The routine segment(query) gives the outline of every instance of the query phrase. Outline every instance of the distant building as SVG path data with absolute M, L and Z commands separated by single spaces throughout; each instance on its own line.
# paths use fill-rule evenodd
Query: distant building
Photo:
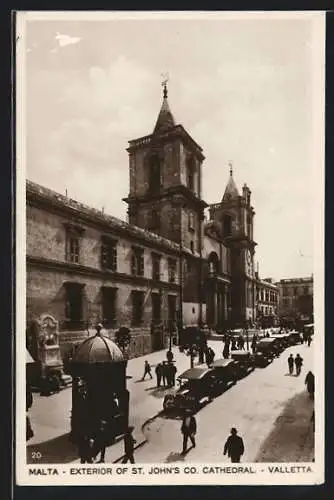
M 278 313 L 279 303 L 279 291 L 277 286 L 273 282 L 272 278 L 260 279 L 257 271 L 256 276 L 256 301 L 257 323 L 265 328 L 278 325 L 279 321 Z
M 281 279 L 277 284 L 279 291 L 280 298 L 279 307 L 279 316 L 284 319 L 298 320 L 304 322 L 313 322 L 313 276 L 309 277 L 301 278 Z

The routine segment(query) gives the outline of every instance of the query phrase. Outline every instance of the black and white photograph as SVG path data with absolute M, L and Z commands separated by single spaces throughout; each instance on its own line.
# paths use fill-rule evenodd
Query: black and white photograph
M 325 14 L 321 12 L 26 12 L 16 13 L 16 240 L 16 464 L 18 485 L 322 484 L 324 477 L 324 175 Z

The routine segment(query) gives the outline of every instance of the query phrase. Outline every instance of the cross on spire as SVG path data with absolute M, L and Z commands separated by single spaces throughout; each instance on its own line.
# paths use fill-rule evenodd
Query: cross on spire
M 233 165 L 231 161 L 230 160 L 228 164 L 230 171 L 230 176 L 234 175 L 233 174 Z
M 162 80 L 161 84 L 163 88 L 163 98 L 167 100 L 168 94 L 167 84 L 169 80 L 169 76 L 168 71 L 167 73 L 163 73 L 161 74 Z

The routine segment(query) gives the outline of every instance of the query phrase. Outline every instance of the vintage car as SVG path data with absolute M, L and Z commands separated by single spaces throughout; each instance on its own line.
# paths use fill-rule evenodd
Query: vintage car
M 280 353 L 289 345 L 289 341 L 288 339 L 289 335 L 287 334 L 274 334 L 269 338 L 274 339 L 275 339 L 277 347 L 277 349 L 279 352 Z
M 213 387 L 214 393 L 218 395 L 236 383 L 239 377 L 238 371 L 239 369 L 238 362 L 232 359 L 218 359 L 213 362 L 211 366 L 213 370 L 212 374 L 214 381 Z
M 253 355 L 249 351 L 241 350 L 232 350 L 230 354 L 231 354 L 231 359 L 236 362 L 236 368 L 237 378 L 239 379 L 249 374 L 254 368 Z
M 254 362 L 256 367 L 264 367 L 274 360 L 273 359 L 279 355 L 280 348 L 278 346 L 277 340 L 274 338 L 264 338 L 259 341 L 256 346 L 256 351 L 254 354 Z
M 288 335 L 289 345 L 296 345 L 302 343 L 303 343 L 303 339 L 301 333 L 295 330 L 291 330 L 293 331 L 288 332 Z
M 163 403 L 163 408 L 165 412 L 183 412 L 187 410 L 197 411 L 202 406 L 212 400 L 215 394 L 216 380 L 212 368 L 208 368 L 207 365 L 201 365 L 188 369 L 177 378 L 177 380 L 180 386 L 176 391 L 173 390 L 169 393 L 165 395 Z

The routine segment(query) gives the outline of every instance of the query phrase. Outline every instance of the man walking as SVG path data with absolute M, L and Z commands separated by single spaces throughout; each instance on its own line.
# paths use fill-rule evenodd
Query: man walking
M 124 436 L 124 447 L 125 455 L 122 461 L 122 463 L 127 463 L 129 460 L 131 464 L 135 463 L 133 454 L 134 452 L 134 445 L 137 441 L 133 438 L 132 433 L 135 427 L 129 426 Z
M 243 439 L 239 436 L 237 435 L 237 431 L 236 427 L 231 429 L 231 434 L 227 439 L 224 448 L 224 455 L 228 455 L 231 459 L 232 464 L 233 463 L 239 463 L 240 459 L 244 452 L 244 446 Z
M 288 362 L 289 374 L 291 375 L 293 374 L 294 362 L 293 354 L 290 354 L 289 358 L 288 356 Z
M 301 372 L 301 370 L 303 363 L 303 357 L 302 359 L 299 353 L 296 356 L 295 360 L 296 372 L 296 376 L 299 376 Z
M 182 454 L 185 454 L 187 452 L 187 448 L 188 438 L 190 438 L 193 447 L 195 447 L 196 446 L 195 437 L 197 430 L 197 423 L 195 417 L 191 414 L 191 410 L 187 410 L 182 422 L 181 431 L 183 435 L 183 447 Z
M 151 367 L 148 361 L 146 359 L 144 367 L 144 374 L 142 378 L 142 381 L 144 381 L 146 374 L 148 374 L 152 380 L 152 377 L 153 379 L 151 372 Z

